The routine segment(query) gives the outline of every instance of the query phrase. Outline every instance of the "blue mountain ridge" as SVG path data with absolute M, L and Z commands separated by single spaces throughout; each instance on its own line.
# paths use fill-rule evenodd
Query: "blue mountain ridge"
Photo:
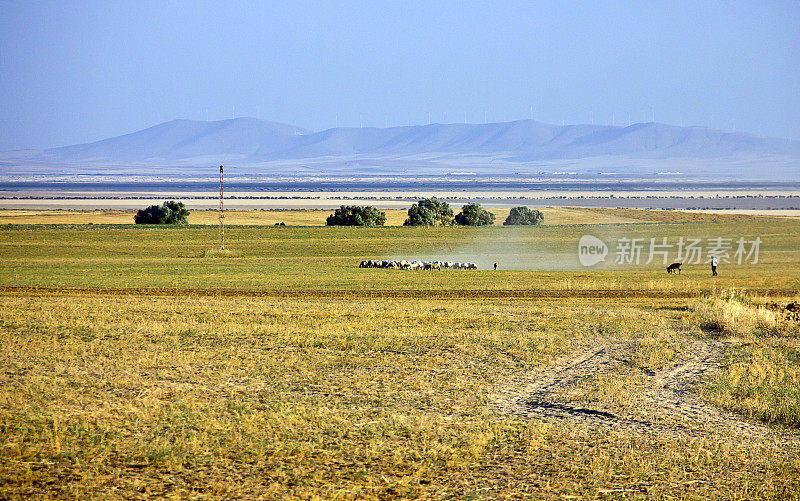
M 238 118 L 211 122 L 175 120 L 129 134 L 91 143 L 48 149 L 42 152 L 43 159 L 71 163 L 82 162 L 137 163 L 185 161 L 197 158 L 219 156 L 238 159 L 241 163 L 353 155 L 403 156 L 429 154 L 505 154 L 512 160 L 527 161 L 629 155 L 657 158 L 683 157 L 689 158 L 730 157 L 740 155 L 778 155 L 800 158 L 800 141 L 758 137 L 742 133 L 724 132 L 700 127 L 680 127 L 657 123 L 640 123 L 625 127 L 601 125 L 576 125 L 556 126 L 529 120 L 483 124 L 442 124 L 381 128 L 337 128 L 313 132 L 298 127 L 251 118 Z

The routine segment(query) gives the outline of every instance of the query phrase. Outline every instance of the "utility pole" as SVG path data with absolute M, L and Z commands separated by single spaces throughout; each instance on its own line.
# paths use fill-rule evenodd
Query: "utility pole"
M 220 251 L 224 251 L 224 219 L 223 190 L 223 167 L 224 166 L 220 165 L 220 186 L 219 209 L 219 231 Z

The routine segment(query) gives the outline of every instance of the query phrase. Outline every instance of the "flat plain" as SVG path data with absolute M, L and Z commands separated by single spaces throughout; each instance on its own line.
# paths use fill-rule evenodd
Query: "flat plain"
M 784 218 L 668 212 L 558 208 L 546 214 L 546 226 L 522 228 L 325 228 L 323 211 L 256 211 L 227 214 L 225 240 L 232 257 L 204 257 L 219 241 L 212 213 L 193 212 L 187 227 L 135 227 L 127 213 L 0 213 L 0 335 L 4 346 L 0 379 L 0 497 L 218 498 L 234 497 L 354 499 L 423 498 L 798 498 L 800 490 L 800 347 L 797 315 L 785 307 L 800 295 L 800 220 Z M 757 264 L 724 263 L 713 278 L 706 262 L 684 265 L 681 275 L 667 275 L 659 258 L 648 264 L 583 268 L 577 261 L 577 241 L 587 233 L 612 243 L 622 238 L 740 238 L 762 240 Z M 479 270 L 408 271 L 357 268 L 360 260 L 393 258 L 475 261 Z M 402 213 L 389 219 L 401 225 Z

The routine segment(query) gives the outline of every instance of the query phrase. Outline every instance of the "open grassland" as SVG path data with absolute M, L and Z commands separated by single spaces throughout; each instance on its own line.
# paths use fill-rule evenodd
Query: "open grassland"
M 0 228 L 0 497 L 253 497 L 306 499 L 644 497 L 753 499 L 800 498 L 800 351 L 797 322 L 766 304 L 796 301 L 800 290 L 800 221 L 763 218 L 571 225 L 564 212 L 565 224 L 534 228 L 280 228 L 258 225 L 228 228 L 225 238 L 233 257 L 204 257 L 218 237 L 213 226 L 165 228 L 122 225 L 18 224 Z M 586 232 L 602 238 L 759 237 L 763 240 L 758 265 L 723 265 L 715 279 L 705 265 L 687 265 L 680 276 L 668 276 L 660 263 L 624 268 L 580 269 L 576 255 L 577 240 Z M 478 261 L 482 270 L 418 272 L 357 268 L 359 260 L 401 257 Z
M 787 301 L 776 303 L 768 298 L 751 295 L 743 291 L 728 290 L 716 295 L 697 300 L 692 304 L 706 330 L 727 338 L 732 344 L 722 371 L 716 373 L 706 393 L 708 399 L 720 406 L 769 423 L 776 423 L 800 428 L 800 303 L 788 303 L 791 309 L 786 310 Z
M 637 209 L 600 209 L 586 208 L 582 210 L 588 213 L 594 212 L 600 217 L 610 218 L 615 217 L 631 222 L 633 221 L 642 222 L 681 223 L 694 222 L 719 222 L 752 221 L 764 216 L 769 217 L 769 211 L 765 211 L 761 214 L 745 214 L 733 212 L 713 211 L 702 212 L 698 211 L 672 211 Z M 770 218 L 774 220 L 784 216 Z
M 8 293 L 0 298 L 3 373 L 0 387 L 1 475 L 3 497 L 24 495 L 140 497 L 168 495 L 357 498 L 415 497 L 614 496 L 793 497 L 800 488 L 800 461 L 785 435 L 748 438 L 718 429 L 700 436 L 636 433 L 514 416 L 496 410 L 495 395 L 510 383 L 565 357 L 605 342 L 626 342 L 632 354 L 627 373 L 599 374 L 570 389 L 570 401 L 610 405 L 614 409 L 635 406 L 643 375 L 670 363 L 692 339 L 704 337 L 688 313 L 664 303 L 640 302 L 612 305 L 599 301 L 562 302 L 466 301 L 358 301 L 86 296 L 33 297 Z
M 538 208 L 545 216 L 544 225 L 633 223 L 638 222 L 698 222 L 752 220 L 758 216 L 731 214 L 713 214 L 672 211 L 654 211 L 634 209 L 610 209 L 555 207 Z M 0 211 L 0 224 L 95 224 L 132 225 L 136 210 L 29 210 L 12 209 Z M 233 226 L 249 225 L 260 226 L 270 226 L 281 223 L 292 226 L 324 226 L 327 218 L 334 210 L 304 209 L 287 210 L 273 209 L 270 210 L 227 210 L 225 214 L 225 224 Z M 190 224 L 201 225 L 218 225 L 218 212 L 214 210 L 193 210 L 189 218 Z M 407 217 L 407 210 L 385 209 L 387 220 L 385 226 L 401 226 Z M 502 225 L 511 210 L 506 207 L 502 208 L 487 206 L 488 210 L 496 215 L 495 225 Z M 452 206 L 456 213 L 460 210 L 460 206 Z
M 134 225 L 135 210 L 1 210 L 0 215 L 0 224 L 43 224 L 72 225 L 79 224 Z M 300 210 L 225 210 L 225 224 L 231 226 L 271 226 L 281 223 L 292 226 L 325 226 L 326 218 L 335 211 L 314 209 Z M 188 221 L 195 225 L 218 225 L 219 212 L 215 210 L 192 210 Z M 407 216 L 407 210 L 386 210 L 387 226 L 401 226 Z
M 743 287 L 754 289 L 798 289 L 800 281 L 800 220 L 754 218 L 744 221 L 665 223 L 571 224 L 534 227 L 450 228 L 379 228 L 238 226 L 225 229 L 226 247 L 235 253 L 232 259 L 205 258 L 207 251 L 217 246 L 217 227 L 194 225 L 180 228 L 109 225 L 8 225 L 0 227 L 0 285 L 135 288 L 164 287 L 179 288 L 381 290 L 491 289 L 496 290 L 539 289 L 573 290 L 580 289 L 662 290 L 700 292 L 716 288 Z M 659 256 L 648 265 L 646 250 L 639 266 L 582 268 L 577 260 L 577 242 L 584 233 L 600 237 L 611 246 L 606 262 L 615 262 L 614 244 L 619 238 L 666 239 L 673 244 L 682 238 L 762 238 L 758 265 L 720 264 L 720 277 L 711 277 L 707 264 L 685 264 L 681 276 L 667 276 Z M 357 268 L 362 259 L 432 259 L 477 262 L 479 271 L 414 272 Z M 498 273 L 489 269 L 495 261 L 499 266 Z

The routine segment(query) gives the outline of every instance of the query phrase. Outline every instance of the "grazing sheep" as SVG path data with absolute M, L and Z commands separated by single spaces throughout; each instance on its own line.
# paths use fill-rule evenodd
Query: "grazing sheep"
M 447 269 L 464 270 L 477 269 L 477 265 L 474 263 L 441 261 L 424 261 L 416 260 L 412 261 L 402 260 L 364 260 L 359 263 L 359 268 L 375 268 L 388 269 L 411 270 L 438 270 Z

